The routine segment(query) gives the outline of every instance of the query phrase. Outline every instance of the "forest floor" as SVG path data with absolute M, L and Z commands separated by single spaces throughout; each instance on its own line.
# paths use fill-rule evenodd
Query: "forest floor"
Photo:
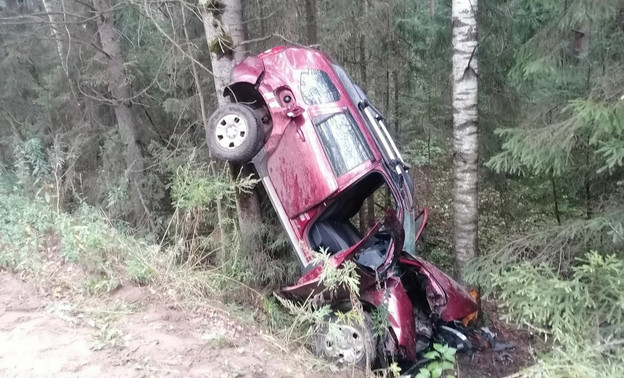
M 268 335 L 252 325 L 243 323 L 224 309 L 217 308 L 200 311 L 188 311 L 165 303 L 147 287 L 130 286 L 121 288 L 104 301 L 100 300 L 96 308 L 83 303 L 79 306 L 64 297 L 64 293 L 57 287 L 50 291 L 36 287 L 13 274 L 0 271 L 0 377 L 96 377 L 101 376 L 132 377 L 286 377 L 323 376 L 302 367 L 302 357 L 285 350 Z M 491 320 L 491 329 L 497 332 L 500 342 L 514 343 L 515 349 L 499 352 L 488 350 L 460 355 L 457 374 L 462 377 L 503 377 L 514 373 L 531 362 L 531 347 L 526 333 L 504 323 Z
M 22 276 L 0 270 L 0 377 L 213 377 L 337 377 L 307 353 L 286 346 L 252 320 L 247 320 L 218 301 L 203 301 L 201 307 L 174 303 L 162 288 L 135 285 L 127 281 L 108 294 L 84 294 L 84 282 L 89 279 L 80 266 L 62 261 L 55 249 L 45 250 L 41 269 L 36 276 Z M 515 344 L 513 349 L 504 351 L 483 350 L 459 356 L 456 371 L 457 377 L 505 377 L 532 363 L 534 353 L 532 345 L 536 342 L 528 333 L 498 319 L 498 309 L 492 303 L 484 303 L 489 329 L 497 334 L 499 342 Z M 348 371 L 337 375 L 346 377 L 361 376 L 358 372 Z
M 517 376 L 518 372 L 534 363 L 536 353 L 544 349 L 545 343 L 533 334 L 514 325 L 503 321 L 499 317 L 499 308 L 494 302 L 487 301 L 482 304 L 486 317 L 487 329 L 496 335 L 495 340 L 499 347 L 506 344 L 511 348 L 498 350 L 491 348 L 487 342 L 481 342 L 481 347 L 479 351 L 458 354 L 458 377 L 465 378 L 476 378 L 489 377 L 493 378 Z

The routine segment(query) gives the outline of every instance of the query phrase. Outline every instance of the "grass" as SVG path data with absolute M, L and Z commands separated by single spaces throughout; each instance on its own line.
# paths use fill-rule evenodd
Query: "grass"
M 124 334 L 114 325 L 122 312 L 135 310 L 122 308 L 117 311 L 114 304 L 105 299 L 108 294 L 129 283 L 136 285 L 149 285 L 151 291 L 158 293 L 174 306 L 190 309 L 208 308 L 222 312 L 238 321 L 270 330 L 261 336 L 285 354 L 291 355 L 298 365 L 317 370 L 332 369 L 331 365 L 312 356 L 305 346 L 307 328 L 301 318 L 302 314 L 292 315 L 273 295 L 261 291 L 242 281 L 254 272 L 246 257 L 239 254 L 235 244 L 226 259 L 219 259 L 220 266 L 208 265 L 201 254 L 193 253 L 180 235 L 168 235 L 169 243 L 154 244 L 130 235 L 110 222 L 103 212 L 85 204 L 79 204 L 72 214 L 56 211 L 53 201 L 42 195 L 29 196 L 19 189 L 0 187 L 0 269 L 13 271 L 43 286 L 67 286 L 65 282 L 50 283 L 50 281 L 69 281 L 71 301 L 78 302 L 77 307 L 59 309 L 64 317 L 70 318 L 72 314 L 88 312 L 94 332 L 92 349 L 124 348 Z M 236 343 L 224 333 L 208 332 L 204 335 L 208 349 L 236 348 Z M 332 270 L 324 279 L 333 286 L 345 284 L 355 288 L 357 284 L 351 274 L 334 274 Z M 279 280 L 289 274 L 285 268 L 280 266 L 272 273 L 263 272 Z M 260 251 L 268 258 L 259 265 L 270 264 L 272 250 Z M 69 267 L 80 274 L 62 278 Z M 307 314 L 317 318 L 323 314 Z

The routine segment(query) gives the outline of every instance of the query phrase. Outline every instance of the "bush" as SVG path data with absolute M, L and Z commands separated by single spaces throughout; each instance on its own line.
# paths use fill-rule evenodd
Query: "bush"
M 135 256 L 147 246 L 126 235 L 110 225 L 99 211 L 83 203 L 72 215 L 62 212 L 57 212 L 46 197 L 37 196 L 30 198 L 19 188 L 7 189 L 5 185 L 0 191 L 0 268 L 9 269 L 27 274 L 34 274 L 40 271 L 42 262 L 42 252 L 47 244 L 52 243 L 62 261 L 79 264 L 91 277 L 90 287 L 113 289 L 120 283 L 123 269 L 119 269 L 129 256 Z M 147 274 L 141 274 L 138 278 L 144 278 Z M 1 176 L 0 181 L 6 181 Z
M 624 269 L 624 260 L 614 255 L 607 255 L 591 252 L 576 260 L 569 271 L 563 274 L 545 263 L 536 265 L 526 262 L 512 265 L 498 273 L 490 273 L 491 288 L 498 296 L 506 313 L 505 318 L 527 326 L 554 340 L 553 350 L 539 357 L 538 363 L 523 373 L 527 376 L 570 377 L 605 377 L 624 376 L 624 291 L 624 279 L 620 276 Z

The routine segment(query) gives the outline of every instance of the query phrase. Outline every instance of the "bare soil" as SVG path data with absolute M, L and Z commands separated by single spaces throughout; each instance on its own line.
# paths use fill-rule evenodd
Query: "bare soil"
M 493 302 L 487 301 L 482 304 L 483 310 L 488 317 L 487 326 L 490 331 L 496 334 L 496 342 L 514 345 L 512 349 L 497 351 L 492 349 L 487 342 L 481 341 L 479 351 L 463 353 L 458 355 L 458 376 L 464 378 L 481 378 L 486 377 L 499 378 L 511 376 L 534 363 L 536 351 L 544 350 L 545 346 L 543 341 L 531 333 L 512 324 L 500 320 L 498 306 Z
M 0 377 L 167 377 L 171 376 L 190 377 L 302 377 L 306 375 L 292 358 L 267 336 L 250 326 L 236 321 L 223 310 L 218 309 L 189 312 L 164 303 L 144 287 L 124 287 L 114 294 L 106 308 L 111 310 L 84 311 L 75 309 L 67 302 L 39 289 L 11 274 L 0 272 Z

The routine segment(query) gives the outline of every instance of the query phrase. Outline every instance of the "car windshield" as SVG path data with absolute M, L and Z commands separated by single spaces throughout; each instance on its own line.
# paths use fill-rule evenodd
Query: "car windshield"
M 330 115 L 320 116 L 314 119 L 314 123 L 335 174 L 338 177 L 350 171 L 364 162 L 372 159 L 372 154 L 368 146 L 364 141 L 362 133 L 356 125 L 350 113 L 346 111 L 343 113 L 337 113 Z

